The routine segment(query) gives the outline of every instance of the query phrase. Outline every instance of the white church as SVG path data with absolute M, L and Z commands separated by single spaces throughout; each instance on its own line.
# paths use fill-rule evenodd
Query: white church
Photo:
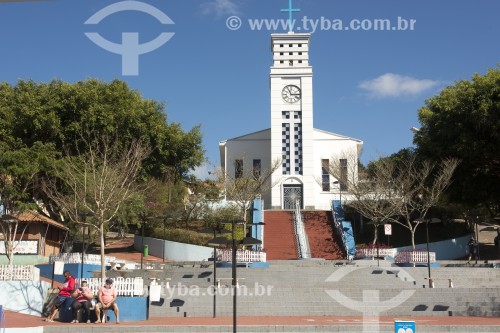
M 348 167 L 347 163 L 355 163 L 353 158 L 346 160 L 346 156 L 360 156 L 363 141 L 319 129 L 313 127 L 313 72 L 309 60 L 310 33 L 288 33 L 271 35 L 271 47 L 273 55 L 273 64 L 270 70 L 270 85 L 271 103 L 270 107 L 271 121 L 270 128 L 219 142 L 221 168 L 229 175 L 236 177 L 243 174 L 242 170 L 268 170 L 274 161 L 280 161 L 280 166 L 271 176 L 272 189 L 267 193 L 263 194 L 264 208 L 283 210 L 295 208 L 297 204 L 304 210 L 330 210 L 332 199 L 339 199 L 342 191 L 349 190 L 328 174 L 326 165 L 336 158 L 342 169 L 357 170 L 357 165 Z

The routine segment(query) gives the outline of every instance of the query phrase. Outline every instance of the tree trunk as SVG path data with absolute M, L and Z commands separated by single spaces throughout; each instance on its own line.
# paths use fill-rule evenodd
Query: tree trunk
M 373 243 L 371 244 L 375 245 L 377 243 L 378 239 L 378 227 L 375 223 L 374 226 L 374 234 Z
M 9 266 L 12 266 L 13 264 L 13 245 L 12 241 L 8 240 L 10 241 L 5 241 L 6 253 L 7 259 L 8 257 Z
M 6 253 L 9 262 L 8 267 L 9 280 L 13 280 L 13 245 L 11 241 L 7 241 L 9 242 L 5 242 L 6 248 Z
M 415 242 L 415 236 L 416 226 L 415 229 L 410 229 L 411 234 L 412 248 L 414 251 L 416 247 Z
M 105 264 L 105 251 L 104 232 L 104 225 L 101 221 L 99 232 L 100 230 L 100 244 L 101 264 L 101 274 L 102 282 L 104 282 L 106 277 L 105 274 L 106 267 Z

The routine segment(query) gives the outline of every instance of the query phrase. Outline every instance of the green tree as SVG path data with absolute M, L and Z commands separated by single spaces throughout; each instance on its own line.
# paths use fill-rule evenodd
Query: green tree
M 144 180 L 153 178 L 170 179 L 174 190 L 182 178 L 204 161 L 201 128 L 197 126 L 188 131 L 184 131 L 179 123 L 168 122 L 164 104 L 152 100 L 146 99 L 138 92 L 129 88 L 125 82 L 116 79 L 108 83 L 94 79 L 70 83 L 57 80 L 47 83 L 20 80 L 14 85 L 0 82 L 0 151 L 3 159 L 12 161 L 15 154 L 23 154 L 27 151 L 36 152 L 44 152 L 64 162 L 74 157 L 79 158 L 87 152 L 89 139 L 97 137 L 113 139 L 113 151 L 127 151 L 134 142 L 140 142 L 151 148 L 151 152 L 140 165 L 138 177 Z M 60 210 L 39 186 L 44 175 L 51 175 L 52 171 L 48 168 L 41 172 L 35 172 L 35 177 L 16 176 L 14 185 L 19 183 L 27 189 L 22 195 L 16 195 L 17 206 L 34 197 L 43 201 L 55 211 Z M 17 162 L 9 166 L 31 172 L 34 166 L 31 158 L 15 158 Z M 136 216 L 144 207 L 133 205 L 124 212 L 119 212 L 118 218 Z M 3 185 L 4 199 L 9 188 Z M 58 189 L 64 193 L 64 186 Z
M 429 159 L 436 161 L 446 158 L 455 158 L 462 161 L 455 172 L 448 194 L 452 201 L 471 207 L 482 205 L 488 208 L 493 216 L 500 212 L 500 68 L 491 69 L 484 75 L 475 74 L 472 79 L 459 81 L 441 91 L 438 95 L 426 100 L 426 105 L 417 112 L 422 126 L 415 134 L 414 142 L 417 146 L 417 153 L 424 159 Z
M 16 214 L 31 209 L 36 209 L 37 206 L 33 199 L 35 195 L 35 185 L 40 175 L 50 167 L 56 155 L 51 145 L 44 145 L 37 141 L 31 148 L 24 147 L 17 149 L 13 149 L 6 144 L 0 142 L 0 216 L 7 214 Z M 29 224 L 22 224 L 15 218 L 7 217 L 0 220 L 0 232 L 5 243 L 6 255 L 9 261 L 9 265 L 13 265 L 14 252 L 18 244 L 17 240 L 22 239 L 25 232 Z
M 115 80 L 108 83 L 93 79 L 85 81 L 80 81 L 72 84 L 57 80 L 47 83 L 37 83 L 33 81 L 20 81 L 14 86 L 4 83 L 0 84 L 0 141 L 12 146 L 20 141 L 25 147 L 32 147 L 37 141 L 54 145 L 55 149 L 71 155 L 77 155 L 86 148 L 86 144 L 82 138 L 87 134 L 100 134 L 116 140 L 112 143 L 117 148 L 125 149 L 135 140 L 139 140 L 153 149 L 141 167 L 147 175 L 160 178 L 169 170 L 174 170 L 175 179 L 179 179 L 204 161 L 201 128 L 197 126 L 188 131 L 184 131 L 179 123 L 168 123 L 164 105 L 153 100 L 143 98 L 140 93 L 129 88 L 125 81 Z

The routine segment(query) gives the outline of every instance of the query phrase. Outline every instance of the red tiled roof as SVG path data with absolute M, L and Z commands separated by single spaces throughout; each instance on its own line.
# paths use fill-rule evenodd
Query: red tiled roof
M 65 230 L 69 230 L 69 228 L 60 223 L 53 220 L 36 211 L 32 210 L 30 211 L 26 211 L 19 213 L 12 213 L 12 216 L 16 217 L 18 219 L 23 222 L 28 222 L 43 223 Z

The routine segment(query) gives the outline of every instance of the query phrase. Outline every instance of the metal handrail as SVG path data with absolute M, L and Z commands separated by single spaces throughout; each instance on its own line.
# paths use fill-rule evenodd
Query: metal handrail
M 334 226 L 338 235 L 340 235 L 341 240 L 343 248 L 345 253 L 345 257 L 348 258 L 349 256 L 349 251 L 345 237 L 343 227 L 339 221 L 337 220 L 336 215 L 335 209 L 333 201 L 332 200 L 331 207 L 333 218 Z
M 299 255 L 302 258 L 311 258 L 310 249 L 304 224 L 300 210 L 300 202 L 301 201 L 297 200 L 295 209 L 294 210 L 294 227 L 296 235 L 298 245 Z

